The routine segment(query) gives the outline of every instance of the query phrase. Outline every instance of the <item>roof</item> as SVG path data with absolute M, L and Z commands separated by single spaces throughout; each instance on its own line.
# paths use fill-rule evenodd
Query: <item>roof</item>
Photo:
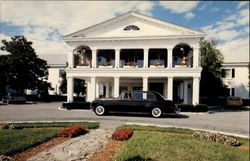
M 121 20 L 129 17 L 133 17 L 140 18 L 144 20 L 147 20 L 152 22 L 159 23 L 163 25 L 173 27 L 182 30 L 184 30 L 196 35 L 202 35 L 204 36 L 207 35 L 203 32 L 179 25 L 162 20 L 152 17 L 145 15 L 130 11 L 130 12 L 125 13 L 121 15 L 108 20 L 102 22 L 92 26 L 86 28 L 75 32 L 64 36 L 64 38 L 68 38 L 73 37 L 80 35 L 84 35 L 89 32 L 94 30 L 95 29 L 105 26 L 112 23 L 117 22 Z
M 49 66 L 52 65 L 66 65 L 67 59 L 67 54 L 38 54 L 38 57 L 47 61 L 47 63 Z

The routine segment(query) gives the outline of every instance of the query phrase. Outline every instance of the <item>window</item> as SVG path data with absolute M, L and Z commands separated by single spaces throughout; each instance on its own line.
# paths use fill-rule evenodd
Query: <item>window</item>
M 235 69 L 233 67 L 232 72 L 232 78 L 235 78 Z
M 225 78 L 231 78 L 231 69 L 226 69 L 224 70 L 225 72 Z
M 134 25 L 128 25 L 130 26 L 126 26 L 124 29 L 124 31 L 136 30 L 140 30 L 140 28 Z
M 134 92 L 133 100 L 134 99 L 139 100 L 143 100 L 141 99 L 146 100 L 156 100 L 156 98 L 154 94 L 150 93 L 138 92 Z

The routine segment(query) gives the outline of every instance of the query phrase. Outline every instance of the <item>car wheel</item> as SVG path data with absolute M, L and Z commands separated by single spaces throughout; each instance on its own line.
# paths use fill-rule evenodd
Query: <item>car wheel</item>
M 97 106 L 95 109 L 95 111 L 96 115 L 100 116 L 105 114 L 105 108 L 102 106 Z
M 159 108 L 153 108 L 151 112 L 152 116 L 156 118 L 158 118 L 162 116 L 162 110 Z

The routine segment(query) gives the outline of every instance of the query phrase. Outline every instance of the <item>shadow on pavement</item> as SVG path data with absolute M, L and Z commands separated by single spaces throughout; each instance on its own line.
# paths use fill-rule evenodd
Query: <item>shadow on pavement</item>
M 210 114 L 221 112 L 239 112 L 250 111 L 250 109 L 245 107 L 240 107 L 230 106 L 232 107 L 228 106 L 223 106 L 225 107 L 218 107 L 209 109 Z
M 144 113 L 133 113 L 117 112 L 110 112 L 104 116 L 119 116 L 134 117 L 144 117 L 153 118 L 150 114 Z M 181 119 L 185 118 L 189 118 L 189 116 L 180 114 L 177 115 L 173 114 L 165 114 L 160 118 L 181 118 Z M 160 119 L 159 117 L 158 119 Z

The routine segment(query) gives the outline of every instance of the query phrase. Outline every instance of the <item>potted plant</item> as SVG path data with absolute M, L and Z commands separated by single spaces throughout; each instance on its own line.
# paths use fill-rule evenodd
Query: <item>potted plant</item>
M 98 62 L 99 67 L 102 68 L 112 68 L 111 63 L 110 61 L 106 62 Z
M 188 67 L 189 66 L 189 62 L 188 62 L 186 57 L 185 57 L 181 60 L 183 61 L 176 62 L 178 63 L 174 66 L 177 67 Z
M 164 67 L 162 63 L 157 61 L 153 62 L 150 66 L 151 67 L 162 67 L 160 68 Z
M 129 68 L 134 67 L 132 68 L 137 67 L 138 63 L 137 65 L 137 62 L 134 62 L 133 61 L 129 62 L 126 62 L 124 67 L 127 68 L 128 67 Z
M 83 63 L 80 63 L 75 67 L 80 68 L 90 68 L 90 63 L 86 62 L 81 62 Z

